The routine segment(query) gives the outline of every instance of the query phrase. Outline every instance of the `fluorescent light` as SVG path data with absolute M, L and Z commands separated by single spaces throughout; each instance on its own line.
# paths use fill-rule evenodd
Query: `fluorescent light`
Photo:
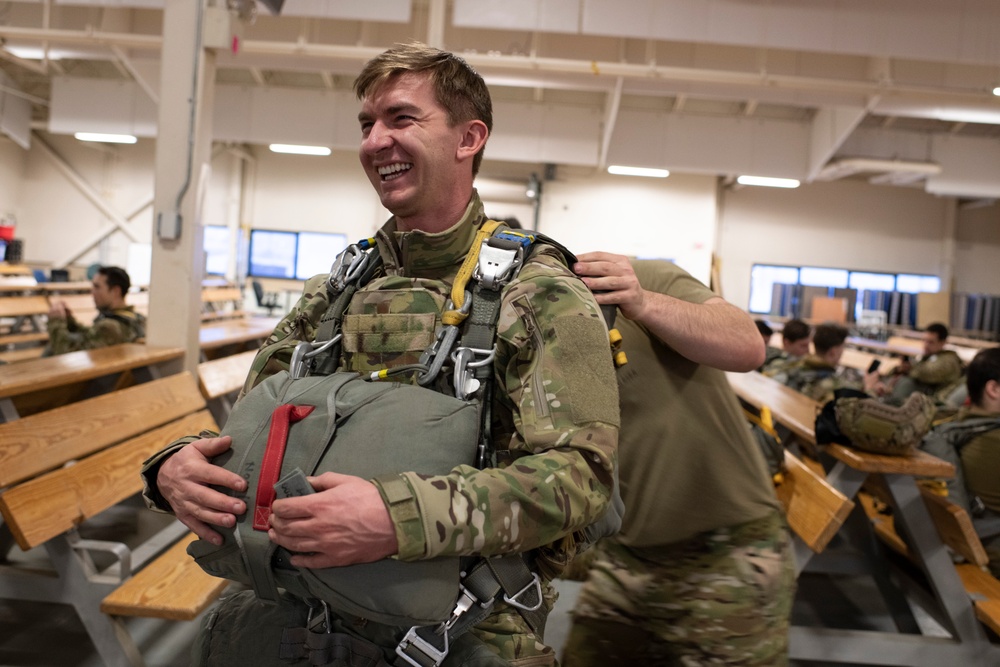
M 668 177 L 670 172 L 666 169 L 662 169 L 622 166 L 616 165 L 612 165 L 607 168 L 608 173 L 617 175 L 640 176 L 647 177 L 664 178 Z
M 995 96 L 1000 96 L 1000 86 L 996 87 L 992 91 Z
M 135 144 L 137 140 L 136 136 L 121 134 L 93 133 L 86 132 L 78 132 L 74 134 L 76 139 L 83 141 L 129 144 Z
M 786 188 L 797 188 L 800 184 L 799 180 L 792 179 L 763 177 L 742 175 L 737 178 L 738 184 L 747 185 Z
M 270 144 L 269 148 L 272 152 L 281 153 L 306 155 L 329 156 L 331 153 L 331 148 L 319 146 L 280 144 Z

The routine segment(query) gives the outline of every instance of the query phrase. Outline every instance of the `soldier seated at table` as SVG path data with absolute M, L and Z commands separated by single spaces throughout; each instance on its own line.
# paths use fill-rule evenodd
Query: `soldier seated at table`
M 125 297 L 131 285 L 128 273 L 120 267 L 108 266 L 99 268 L 93 278 L 91 291 L 98 314 L 91 326 L 86 326 L 77 321 L 64 301 L 53 301 L 49 312 L 47 326 L 50 339 L 44 356 L 56 355 L 75 351 L 92 349 L 136 341 L 145 337 L 146 318 L 132 307 L 126 304 Z
M 790 364 L 773 375 L 775 379 L 821 403 L 825 403 L 833 398 L 835 390 L 846 387 L 866 391 L 872 390 L 877 384 L 879 379 L 876 371 L 863 376 L 857 370 L 840 366 L 839 362 L 843 352 L 848 332 L 846 328 L 838 324 L 828 322 L 816 326 L 813 337 L 814 352 Z
M 812 331 L 810 326 L 802 320 L 792 319 L 785 323 L 782 332 L 782 346 L 780 350 L 769 347 L 767 356 L 763 365 L 760 370 L 766 375 L 773 377 L 785 370 L 805 357 L 810 351 L 810 344 Z

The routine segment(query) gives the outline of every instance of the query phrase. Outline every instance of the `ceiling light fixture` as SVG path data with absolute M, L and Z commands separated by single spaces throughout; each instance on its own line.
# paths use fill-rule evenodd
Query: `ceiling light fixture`
M 992 91 L 995 96 L 1000 96 L 1000 86 L 996 87 Z
M 800 181 L 793 179 L 752 176 L 746 175 L 742 175 L 737 178 L 737 184 L 745 185 L 786 188 L 796 188 L 800 186 Z
M 137 138 L 131 135 L 117 134 L 80 132 L 74 134 L 75 138 L 81 141 L 110 143 L 131 144 L 137 143 Z
M 667 169 L 661 169 L 612 165 L 607 168 L 608 173 L 616 175 L 639 176 L 645 177 L 664 178 L 668 177 L 670 173 Z
M 327 147 L 319 146 L 302 145 L 280 144 L 270 144 L 269 148 L 272 152 L 290 154 L 306 155 L 327 156 L 331 155 L 331 149 Z

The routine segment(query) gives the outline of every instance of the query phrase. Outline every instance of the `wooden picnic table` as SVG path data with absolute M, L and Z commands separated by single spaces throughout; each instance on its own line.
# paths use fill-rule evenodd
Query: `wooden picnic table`
M 268 337 L 280 320 L 280 318 L 258 317 L 242 317 L 230 319 L 213 321 L 202 325 L 199 334 L 200 346 L 203 353 L 210 352 L 229 345 L 241 345 L 255 341 L 262 341 Z
M 149 379 L 158 376 L 157 365 L 182 357 L 184 353 L 183 348 L 152 346 L 135 343 L 131 343 L 75 352 L 0 366 L 0 420 L 11 421 L 20 417 L 13 401 L 17 397 L 84 382 L 130 370 Z

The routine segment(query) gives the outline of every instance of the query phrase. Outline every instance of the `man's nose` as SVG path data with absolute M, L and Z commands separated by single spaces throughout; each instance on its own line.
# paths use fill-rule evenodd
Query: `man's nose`
M 374 153 L 390 145 L 392 141 L 392 134 L 386 126 L 376 121 L 370 128 L 367 135 L 362 142 L 362 149 L 369 153 Z

